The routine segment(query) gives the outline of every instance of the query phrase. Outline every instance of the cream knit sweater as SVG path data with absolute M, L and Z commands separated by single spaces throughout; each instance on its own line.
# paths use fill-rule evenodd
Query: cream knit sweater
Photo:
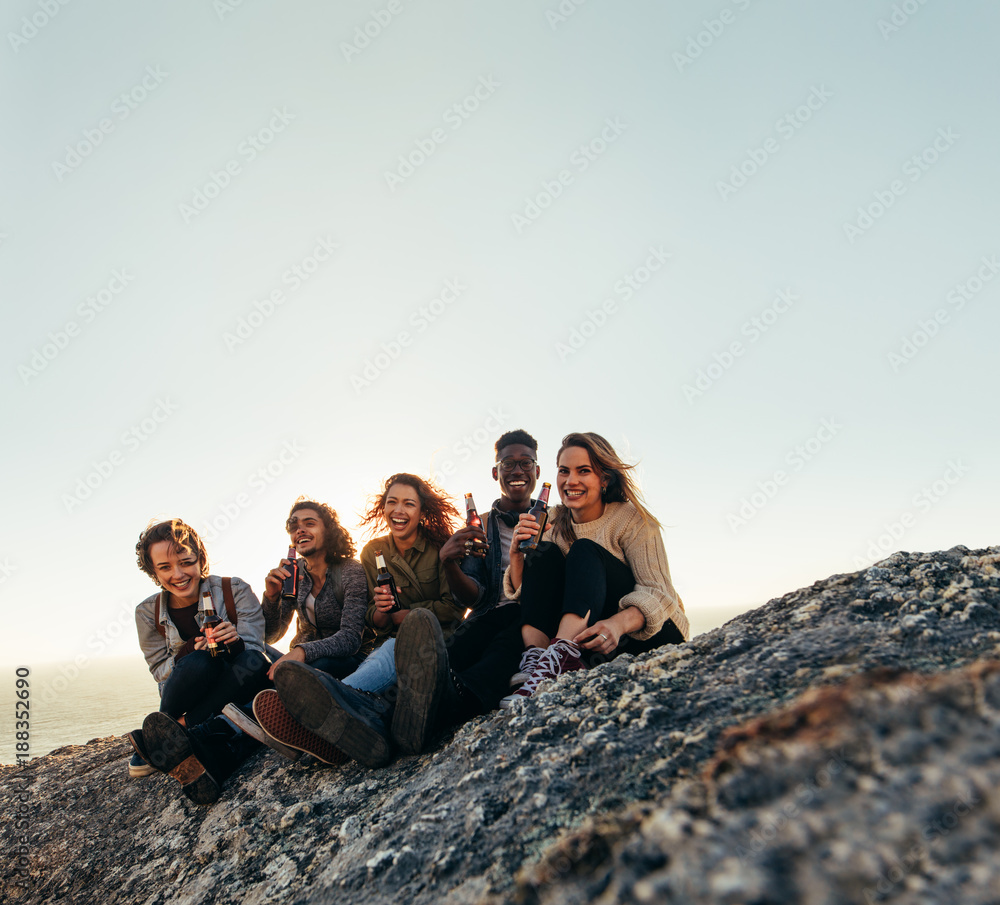
M 591 539 L 631 568 L 636 582 L 634 590 L 619 600 L 619 611 L 633 605 L 644 615 L 645 623 L 642 629 L 630 635 L 638 640 L 649 639 L 659 632 L 666 620 L 671 619 L 685 639 L 689 639 L 690 629 L 682 601 L 672 585 L 668 561 L 660 531 L 653 526 L 645 524 L 639 511 L 630 503 L 607 503 L 604 514 L 598 519 L 573 526 L 577 539 Z M 520 589 L 512 586 L 509 566 L 504 575 L 504 592 L 511 600 L 519 597 Z M 565 555 L 571 545 L 563 538 L 556 538 L 547 526 L 543 540 L 556 542 Z

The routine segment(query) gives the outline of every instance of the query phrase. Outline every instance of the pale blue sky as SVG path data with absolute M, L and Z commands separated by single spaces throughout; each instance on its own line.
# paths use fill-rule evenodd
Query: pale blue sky
M 245 577 L 256 589 L 284 549 L 283 517 L 300 492 L 331 502 L 352 530 L 365 497 L 391 471 L 455 467 L 445 489 L 490 502 L 493 426 L 526 428 L 538 438 L 544 479 L 552 479 L 558 439 L 569 430 L 597 430 L 638 461 L 650 506 L 663 523 L 675 582 L 690 612 L 750 606 L 866 561 L 889 523 L 904 525 L 883 552 L 996 544 L 998 426 L 992 411 L 1000 281 L 986 280 L 960 311 L 947 295 L 999 257 L 995 38 L 1000 11 L 983 0 L 952 6 L 929 1 L 887 38 L 879 30 L 893 2 L 584 2 L 563 23 L 546 19 L 560 3 L 393 3 L 401 11 L 349 62 L 340 46 L 388 3 L 246 2 L 222 15 L 211 2 L 67 4 L 48 23 L 36 2 L 8 4 L 0 50 L 0 108 L 3 114 L 0 267 L 8 325 L 1 338 L 6 435 L 0 549 L 1 662 L 134 652 L 132 627 L 108 646 L 94 639 L 153 590 L 130 551 L 148 520 L 177 514 L 207 533 L 214 572 Z M 897 179 L 906 191 L 853 243 L 843 229 Z M 910 362 L 894 368 L 889 359 L 940 308 L 949 318 Z M 235 349 L 224 338 L 276 289 L 285 300 Z M 351 381 L 403 330 L 411 341 L 369 387 Z M 614 286 L 649 260 L 651 247 L 671 257 L 627 300 Z M 570 356 L 558 349 L 608 299 L 614 313 Z M 238 172 L 197 217 L 181 213 L 232 160 Z M 528 227 L 513 220 L 566 169 L 571 179 Z M 310 257 L 321 240 L 338 246 L 298 288 L 286 273 Z M 718 185 L 768 146 L 767 159 L 734 194 Z M 935 161 L 914 181 L 903 168 L 949 130 Z M 431 324 L 418 314 L 451 282 L 462 289 Z M 106 134 L 77 167 L 67 153 L 107 118 Z M 400 158 L 432 142 L 434 152 L 393 188 Z M 68 327 L 73 334 L 37 374 L 31 360 Z M 96 467 L 109 472 L 86 501 L 67 500 Z M 683 390 L 711 367 L 717 378 L 699 398 Z M 787 478 L 772 497 L 750 498 L 781 469 Z M 674 57 L 701 33 L 704 48 L 689 64 Z M 796 469 L 794 448 L 814 438 L 813 456 Z M 917 495 L 937 479 L 948 492 L 932 503 Z M 23 618 L 26 604 L 46 612 L 45 629 Z M 32 15 L 44 24 L 25 42 L 16 38 Z M 715 364 L 736 341 L 744 344 L 728 369 Z M 80 308 L 110 284 L 106 307 Z M 754 316 L 772 323 L 752 341 Z M 795 300 L 768 312 L 782 290 Z

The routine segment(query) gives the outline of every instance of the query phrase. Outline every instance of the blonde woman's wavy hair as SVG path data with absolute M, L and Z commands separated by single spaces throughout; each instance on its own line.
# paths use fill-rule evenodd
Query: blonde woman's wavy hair
M 573 447 L 582 448 L 587 452 L 592 468 L 606 486 L 602 498 L 607 502 L 627 502 L 633 505 L 647 524 L 660 528 L 661 524 L 646 508 L 643 496 L 632 474 L 636 466 L 623 461 L 604 437 L 594 432 L 576 432 L 565 435 L 556 457 L 557 468 L 560 457 L 567 448 Z M 553 508 L 551 519 L 552 530 L 571 543 L 576 538 L 570 511 L 561 504 Z

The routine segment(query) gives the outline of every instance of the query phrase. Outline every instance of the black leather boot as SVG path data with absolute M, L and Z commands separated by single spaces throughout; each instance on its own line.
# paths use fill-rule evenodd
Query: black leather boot
M 359 762 L 370 767 L 379 767 L 388 763 L 392 756 L 389 726 L 393 706 L 382 696 L 357 690 L 321 671 L 295 661 L 285 661 L 275 669 L 274 681 L 282 703 L 291 715 L 305 727 Z

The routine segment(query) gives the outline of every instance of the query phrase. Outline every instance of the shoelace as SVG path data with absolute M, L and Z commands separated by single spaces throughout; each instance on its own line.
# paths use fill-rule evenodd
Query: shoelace
M 518 671 L 530 674 L 534 671 L 538 664 L 540 658 L 546 650 L 542 648 L 534 647 L 527 650 L 523 653 Z
M 548 679 L 558 677 L 562 672 L 563 656 L 579 656 L 566 642 L 561 641 L 547 647 L 539 656 L 538 661 L 532 674 L 517 693 L 521 696 L 527 696 L 533 693 L 540 683 Z

